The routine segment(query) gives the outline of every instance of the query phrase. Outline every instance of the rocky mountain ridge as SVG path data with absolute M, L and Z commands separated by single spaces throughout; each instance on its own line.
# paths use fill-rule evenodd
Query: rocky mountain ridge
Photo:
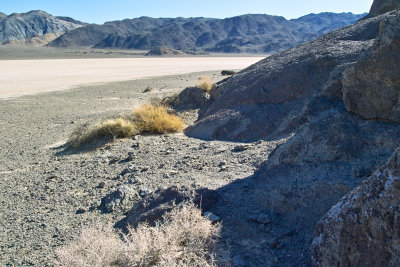
M 97 48 L 108 48 L 141 49 L 150 50 L 158 46 L 165 46 L 173 49 L 190 50 L 202 50 L 218 52 L 259 52 L 266 53 L 286 49 L 317 37 L 323 34 L 346 25 L 353 23 L 365 15 L 354 15 L 350 13 L 335 14 L 331 13 L 323 13 L 319 14 L 312 14 L 293 20 L 287 20 L 283 17 L 266 15 L 252 14 L 223 19 L 201 18 L 157 18 L 144 17 L 108 22 L 102 25 L 91 24 L 67 33 L 52 42 L 50 46 L 58 47 L 81 46 L 93 46 Z
M 18 40 L 25 40 L 48 34 L 58 34 L 73 30 L 81 26 L 82 25 L 57 18 L 43 11 L 37 10 L 24 13 L 14 13 L 8 16 L 4 14 L 0 14 L 0 44 Z

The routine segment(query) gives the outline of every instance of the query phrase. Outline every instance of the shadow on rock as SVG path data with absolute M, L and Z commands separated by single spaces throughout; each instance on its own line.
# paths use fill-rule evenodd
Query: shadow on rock
M 175 207 L 183 204 L 186 202 L 192 202 L 204 212 L 210 210 L 216 203 L 218 199 L 218 192 L 204 188 L 196 189 L 190 189 L 186 187 L 180 187 L 174 186 L 166 189 L 160 189 L 153 193 L 148 195 L 134 205 L 134 207 L 127 213 L 127 217 L 116 223 L 115 227 L 125 229 L 127 225 L 137 226 L 140 223 L 145 222 L 151 225 L 154 225 L 156 221 L 160 221 L 166 213 L 171 211 Z

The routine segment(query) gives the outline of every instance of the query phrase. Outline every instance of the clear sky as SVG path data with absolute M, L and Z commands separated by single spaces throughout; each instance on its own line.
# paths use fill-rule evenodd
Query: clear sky
M 93 23 L 104 23 L 105 21 L 118 20 L 143 16 L 158 17 L 206 17 L 223 18 L 252 13 L 255 14 L 265 14 L 285 16 L 287 19 L 296 18 L 310 13 L 331 12 L 352 12 L 357 14 L 368 12 L 373 0 L 289 0 L 226 0 L 222 1 L 218 0 L 0 0 L 0 12 L 10 14 L 15 12 L 20 13 L 32 10 L 43 10 L 53 15 L 60 16 L 69 16 L 82 21 Z

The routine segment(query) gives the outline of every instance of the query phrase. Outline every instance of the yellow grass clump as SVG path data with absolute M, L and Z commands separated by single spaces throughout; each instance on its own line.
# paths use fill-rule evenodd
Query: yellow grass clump
M 176 208 L 164 216 L 163 223 L 158 222 L 153 228 L 147 224 L 139 224 L 136 229 L 130 227 L 127 234 L 123 234 L 121 239 L 118 233 L 113 230 L 111 226 L 103 226 L 99 224 L 83 230 L 80 237 L 75 241 L 57 251 L 58 266 L 183 266 L 197 266 L 201 267 L 214 266 L 231 266 L 229 252 L 218 245 L 217 241 L 221 228 L 220 224 L 213 224 L 201 215 L 201 211 L 192 204 L 186 204 L 182 207 Z
M 211 78 L 207 76 L 202 76 L 204 77 L 200 77 L 200 81 L 197 85 L 197 87 L 204 91 L 204 92 L 208 92 L 212 89 L 213 85 Z
M 130 121 L 124 118 L 117 118 L 113 119 L 109 119 L 90 127 L 87 124 L 80 127 L 75 130 L 70 137 L 69 144 L 73 147 L 79 147 L 93 142 L 99 139 L 111 139 L 113 140 L 117 138 L 127 138 L 139 133 L 137 127 Z
M 184 128 L 184 122 L 178 117 L 172 114 L 169 114 L 166 108 L 167 107 L 148 104 L 140 107 L 132 112 L 132 116 L 134 123 L 137 127 L 141 133 L 168 133 L 180 131 Z

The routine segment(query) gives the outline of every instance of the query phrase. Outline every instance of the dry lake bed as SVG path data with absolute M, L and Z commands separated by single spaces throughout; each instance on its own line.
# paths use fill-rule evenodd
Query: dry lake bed
M 242 69 L 262 59 L 262 57 L 183 57 L 181 58 L 112 58 L 90 59 L 46 59 L 24 60 L 0 60 L 0 98 L 5 98 L 38 93 L 63 90 L 83 85 L 149 78 L 158 76 L 173 75 L 204 71 L 228 69 Z

